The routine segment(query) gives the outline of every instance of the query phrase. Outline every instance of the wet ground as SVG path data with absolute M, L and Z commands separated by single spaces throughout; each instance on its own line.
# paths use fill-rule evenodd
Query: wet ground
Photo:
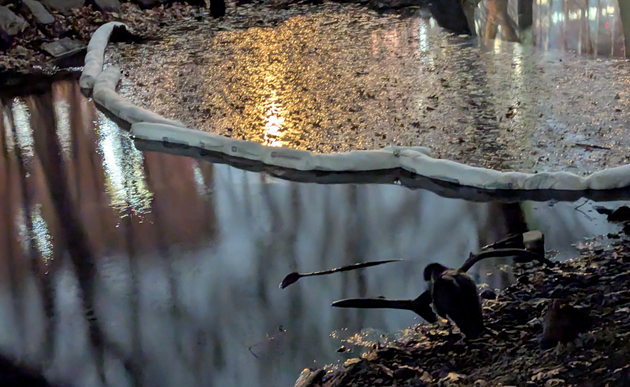
M 393 298 L 416 297 L 424 288 L 420 275 L 424 265 L 432 260 L 455 266 L 481 246 L 527 227 L 543 231 L 551 257 L 562 260 L 579 254 L 574 244 L 608 244 L 607 239 L 596 237 L 620 230 L 591 209 L 595 205 L 616 206 L 623 202 L 596 203 L 588 199 L 543 202 L 469 201 L 441 196 L 432 191 L 391 184 L 343 184 L 329 185 L 292 182 L 271 176 L 278 171 L 255 173 L 208 161 L 207 157 L 176 156 L 176 150 L 143 151 L 120 129 L 81 95 L 75 81 L 54 83 L 51 94 L 2 100 L 0 180 L 6 182 L 0 190 L 0 234 L 2 238 L 0 282 L 0 347 L 4 353 L 44 368 L 51 379 L 79 386 L 99 386 L 99 374 L 111 385 L 185 386 L 291 386 L 304 366 L 330 364 L 357 354 L 335 352 L 341 346 L 368 341 L 420 322 L 412 313 L 401 311 L 364 311 L 333 309 L 329 303 L 340 298 L 382 296 Z M 409 260 L 353 273 L 303 279 L 283 291 L 277 285 L 288 272 L 318 270 L 361 261 L 400 258 Z M 499 270 L 504 262 L 481 264 L 474 274 L 477 280 L 499 288 L 510 282 L 509 268 Z
M 624 53 L 616 4 L 605 2 L 596 22 L 577 3 L 567 0 L 551 7 L 537 2 L 533 31 L 521 33 L 524 44 L 504 41 L 450 36 L 436 25 L 434 19 L 379 14 L 360 6 L 329 3 L 278 10 L 255 6 L 236 6 L 231 16 L 222 21 L 207 20 L 190 10 L 176 25 L 167 25 L 164 40 L 143 45 L 119 45 L 109 51 L 107 62 L 121 65 L 124 73 L 121 94 L 138 104 L 170 118 L 180 119 L 193 128 L 274 146 L 284 146 L 321 152 L 335 152 L 356 149 L 376 149 L 391 145 L 421 145 L 429 147 L 437 157 L 500 170 L 538 171 L 557 170 L 587 173 L 628 162 L 628 122 L 630 65 L 618 57 Z

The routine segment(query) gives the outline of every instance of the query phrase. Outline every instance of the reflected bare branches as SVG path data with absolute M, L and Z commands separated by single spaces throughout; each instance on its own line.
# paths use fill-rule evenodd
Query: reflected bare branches
M 518 204 L 506 206 L 441 198 L 433 193 L 391 185 L 323 185 L 288 182 L 270 176 L 180 156 L 147 151 L 140 154 L 124 132 L 112 126 L 108 136 L 94 133 L 110 123 L 101 121 L 91 105 L 83 106 L 73 99 L 75 85 L 60 87 L 57 92 L 24 99 L 21 115 L 28 118 L 29 130 L 18 136 L 5 100 L 1 137 L 0 178 L 7 183 L 0 190 L 1 244 L 0 259 L 6 266 L 6 286 L 0 289 L 1 326 L 21 328 L 5 346 L 45 366 L 41 346 L 55 344 L 45 351 L 60 355 L 48 370 L 61 379 L 70 380 L 80 371 L 87 381 L 104 380 L 111 385 L 120 380 L 131 385 L 203 385 L 266 386 L 291 384 L 305 364 L 334 362 L 344 356 L 336 353 L 342 334 L 329 334 L 349 327 L 351 335 L 364 328 L 391 331 L 409 326 L 414 320 L 403 315 L 330 309 L 330 301 L 344 297 L 385 296 L 399 298 L 411 297 L 421 291 L 421 270 L 429 260 L 454 266 L 480 245 L 503 236 L 513 227 L 535 226 L 559 242 L 552 247 L 570 253 L 575 233 L 607 233 L 609 225 L 593 224 L 570 206 L 536 207 Z M 403 258 L 410 262 L 337 276 L 313 277 L 280 293 L 276 285 L 288 270 L 314 270 L 362 261 Z M 130 193 L 150 202 L 146 212 L 122 211 L 116 204 Z M 56 129 L 66 121 L 56 118 L 55 98 L 67 98 L 70 138 Z M 103 141 L 120 145 L 114 162 L 102 150 Z M 23 239 L 26 250 L 20 250 L 18 214 L 30 236 Z M 459 74 L 480 70 L 462 61 Z M 57 324 L 30 318 L 33 309 Z M 122 166 L 116 158 L 129 156 L 134 165 Z M 110 195 L 114 179 L 124 195 Z M 32 278 L 39 278 L 36 291 L 26 288 Z M 34 231 L 39 221 L 51 238 Z M 47 246 L 52 246 L 52 260 L 45 260 Z M 509 281 L 509 272 L 499 273 L 493 276 Z M 48 338 L 32 335 L 35 331 L 49 334 Z M 125 172 L 113 179 L 112 170 Z M 66 366 L 57 359 L 70 359 Z M 588 212 L 589 202 L 580 208 Z

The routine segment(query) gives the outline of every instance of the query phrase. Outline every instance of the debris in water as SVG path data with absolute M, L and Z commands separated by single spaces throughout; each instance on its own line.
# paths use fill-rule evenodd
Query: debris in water
M 394 262 L 402 261 L 400 258 L 395 260 L 375 261 L 362 263 L 358 263 L 328 270 L 308 273 L 303 273 L 293 272 L 287 275 L 283 280 L 279 286 L 282 290 L 283 289 L 296 282 L 302 277 L 324 275 L 340 272 L 355 270 L 379 265 L 387 263 Z

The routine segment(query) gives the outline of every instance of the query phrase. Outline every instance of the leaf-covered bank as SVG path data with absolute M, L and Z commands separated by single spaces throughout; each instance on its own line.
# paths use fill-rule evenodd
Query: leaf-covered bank
M 422 324 L 410 329 L 405 338 L 384 347 L 376 345 L 361 357 L 347 361 L 339 371 L 327 373 L 315 370 L 305 371 L 296 385 L 335 387 L 348 386 L 615 386 L 630 386 L 630 289 L 630 242 L 618 240 L 608 248 L 582 252 L 581 256 L 551 268 L 540 267 L 534 264 L 519 265 L 515 268 L 517 281 L 499 294 L 495 300 L 485 300 L 483 308 L 488 334 L 473 342 L 464 345 L 460 335 L 445 328 Z M 577 339 L 548 350 L 541 350 L 540 342 L 545 314 L 553 301 L 559 299 L 587 313 L 592 321 L 592 329 L 579 335 Z M 582 321 L 570 321 L 574 325 Z

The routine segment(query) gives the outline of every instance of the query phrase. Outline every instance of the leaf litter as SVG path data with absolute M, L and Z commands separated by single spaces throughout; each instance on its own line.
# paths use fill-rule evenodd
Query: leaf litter
M 407 330 L 402 338 L 383 345 L 375 343 L 359 358 L 350 359 L 342 366 L 324 373 L 313 370 L 305 370 L 296 386 L 456 386 L 630 386 L 630 306 L 630 241 L 616 240 L 605 248 L 584 247 L 580 256 L 552 267 L 542 267 L 529 263 L 515 265 L 516 282 L 498 293 L 496 300 L 483 300 L 483 311 L 488 333 L 481 338 L 464 344 L 459 333 L 440 326 L 421 324 Z M 573 307 L 585 311 L 593 322 L 589 330 L 581 333 L 575 339 L 547 350 L 541 350 L 540 344 L 545 314 L 554 300 L 562 300 Z

